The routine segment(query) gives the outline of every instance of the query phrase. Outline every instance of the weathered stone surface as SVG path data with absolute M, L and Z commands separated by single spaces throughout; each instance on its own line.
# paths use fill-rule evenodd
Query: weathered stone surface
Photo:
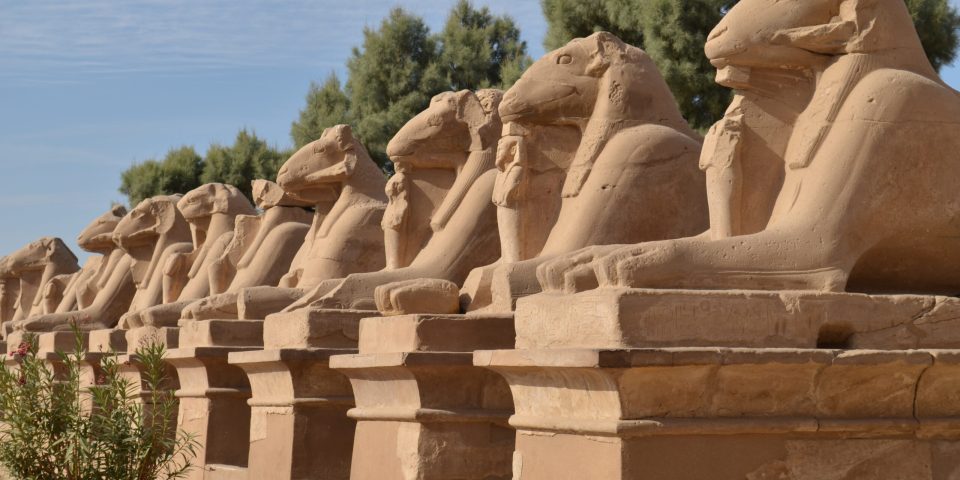
M 406 316 L 364 318 L 360 325 L 360 354 L 331 357 L 331 367 L 349 376 L 358 405 L 348 415 L 358 422 L 353 457 L 352 479 L 380 478 L 387 479 L 426 478 L 488 479 L 509 477 L 513 446 L 513 435 L 506 422 L 513 404 L 505 381 L 494 373 L 472 365 L 472 350 L 482 345 L 510 346 L 515 342 L 511 315 L 404 315 Z
M 960 342 L 960 300 L 952 297 L 909 295 L 875 295 L 802 291 L 716 291 L 621 289 L 604 288 L 572 295 L 542 294 L 522 299 L 518 304 L 516 318 L 517 348 L 631 348 L 687 346 L 776 347 L 814 348 L 819 347 L 884 349 L 927 348 L 959 348 Z
M 264 324 L 264 349 L 301 348 L 355 348 L 358 340 L 360 319 L 376 314 L 370 311 L 327 309 L 320 310 L 308 309 L 301 309 L 290 312 L 286 312 L 269 315 Z
M 328 367 L 328 359 L 332 355 L 353 353 L 357 350 L 304 348 L 241 352 L 229 354 L 229 362 L 244 369 L 250 381 L 253 395 L 248 402 L 251 409 L 249 468 L 249 478 L 294 479 L 314 478 L 335 479 L 346 479 L 350 477 L 350 461 L 353 449 L 355 421 L 347 417 L 347 412 L 354 404 L 352 391 L 346 377 Z
M 511 346 L 514 342 L 513 316 L 509 314 L 496 315 L 407 315 L 391 317 L 373 317 L 365 318 L 360 322 L 359 343 L 359 350 L 366 354 L 402 352 L 469 352 L 475 349 L 497 348 L 494 346 Z
M 945 479 L 960 466 L 960 425 L 955 419 L 957 357 L 954 351 L 920 350 L 896 351 L 791 349 L 666 348 L 626 350 L 553 349 L 475 352 L 474 363 L 500 372 L 510 384 L 516 409 L 509 422 L 517 431 L 517 450 L 514 457 L 514 478 L 691 478 L 912 478 Z M 878 454 L 887 449 L 898 450 L 896 462 L 888 463 L 890 455 Z
M 263 342 L 263 321 L 253 320 L 195 320 L 183 322 L 179 332 L 179 340 L 178 344 L 180 348 L 213 346 L 230 347 L 260 347 Z

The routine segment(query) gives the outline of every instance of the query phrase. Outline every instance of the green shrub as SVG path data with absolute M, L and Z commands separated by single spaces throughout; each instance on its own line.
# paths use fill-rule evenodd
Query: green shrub
M 109 353 L 100 362 L 100 373 L 94 385 L 83 385 L 80 362 L 85 356 L 83 337 L 76 331 L 77 339 L 75 353 L 57 352 L 57 368 L 37 356 L 36 338 L 28 338 L 0 369 L 0 463 L 14 478 L 36 480 L 144 480 L 181 478 L 189 471 L 197 443 L 191 435 L 176 430 L 177 401 L 169 384 L 163 359 L 165 352 L 163 345 L 150 345 L 139 348 L 133 357 L 142 371 L 144 399 L 140 395 L 141 386 L 121 375 L 121 367 L 115 354 Z

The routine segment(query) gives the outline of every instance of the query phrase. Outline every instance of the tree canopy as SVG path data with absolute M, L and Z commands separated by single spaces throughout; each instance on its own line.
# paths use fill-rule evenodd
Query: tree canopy
M 509 88 L 531 62 L 517 26 L 510 17 L 493 15 L 487 7 L 476 8 L 467 0 L 459 0 L 452 8 L 441 32 L 432 33 L 423 19 L 396 7 L 376 28 L 365 28 L 363 43 L 352 50 L 344 83 L 333 72 L 321 83 L 311 83 L 298 118 L 291 125 L 290 135 L 296 149 L 320 137 L 324 129 L 343 122 L 351 125 L 376 162 L 389 172 L 390 163 L 384 151 L 388 142 L 403 124 L 426 107 L 433 96 L 443 91 L 486 88 Z M 702 52 L 708 34 L 737 0 L 540 0 L 548 25 L 544 46 L 551 51 L 573 39 L 604 30 L 646 50 L 657 63 L 691 126 L 704 130 L 721 117 L 730 100 L 730 91 L 714 83 L 715 71 Z M 202 157 L 190 146 L 171 149 L 164 158 L 134 164 L 122 174 L 120 191 L 134 204 L 147 197 L 168 193 L 183 193 L 205 182 L 229 182 L 250 196 L 250 181 L 259 178 L 274 179 L 277 170 L 290 153 L 271 147 L 253 133 L 241 129 L 231 146 L 213 144 Z M 957 55 L 960 13 L 945 0 L 905 0 L 931 63 L 938 69 L 952 62 Z
M 277 171 L 289 154 L 271 147 L 253 133 L 243 129 L 237 135 L 233 145 L 225 146 L 217 144 L 211 145 L 203 158 L 192 147 L 187 146 L 171 149 L 161 161 L 153 159 L 135 164 L 121 174 L 120 192 L 127 196 L 130 205 L 134 206 L 144 199 L 155 195 L 185 193 L 203 184 L 212 182 L 233 184 L 251 199 L 251 181 L 260 178 L 274 179 Z
M 354 48 L 347 65 L 348 77 L 342 90 L 336 75 L 331 75 L 323 85 L 312 84 L 307 95 L 306 105 L 291 128 L 291 136 L 297 148 L 318 138 L 325 128 L 341 123 L 350 123 L 376 162 L 385 168 L 390 168 L 385 151 L 386 145 L 403 124 L 426 107 L 433 96 L 442 91 L 487 88 L 507 88 L 515 82 L 531 60 L 526 53 L 526 44 L 520 40 L 520 31 L 510 17 L 492 15 L 487 7 L 475 8 L 466 0 L 460 0 L 452 9 L 442 31 L 433 35 L 422 19 L 399 8 L 393 9 L 377 28 L 365 28 L 363 45 Z
M 618 36 L 626 42 L 644 48 L 655 61 L 674 94 L 684 115 L 695 128 L 705 129 L 721 117 L 729 102 L 730 92 L 714 83 L 715 69 L 706 59 L 703 50 L 708 34 L 737 0 L 540 0 L 548 25 L 545 47 L 549 50 L 557 48 L 574 38 L 587 36 L 596 31 L 606 30 Z M 933 66 L 937 69 L 953 61 L 956 55 L 960 14 L 945 0 L 906 0 L 927 54 Z

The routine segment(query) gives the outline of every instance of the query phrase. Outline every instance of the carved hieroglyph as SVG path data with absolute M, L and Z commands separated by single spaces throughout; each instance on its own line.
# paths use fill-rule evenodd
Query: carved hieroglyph
M 383 223 L 388 258 L 393 258 L 395 267 L 376 272 L 352 274 L 345 279 L 325 282 L 299 302 L 290 306 L 290 310 L 305 307 L 369 310 L 376 310 L 375 289 L 388 283 L 428 278 L 461 284 L 472 269 L 495 261 L 499 254 L 495 207 L 490 201 L 496 175 L 494 166 L 497 140 L 501 127 L 497 110 L 503 93 L 497 90 L 488 89 L 475 92 L 465 90 L 438 94 L 428 108 L 409 121 L 390 142 L 387 151 L 399 169 L 388 185 L 390 200 Z M 449 302 L 449 287 L 437 292 L 428 287 L 448 284 L 432 281 L 413 289 L 405 282 L 406 304 L 423 306 L 429 311 L 459 310 L 459 301 Z M 414 301 L 409 295 L 417 291 L 419 299 Z M 449 185 L 448 190 L 438 189 L 438 185 Z M 411 253 L 417 254 L 408 262 Z
M 960 210 L 956 186 L 960 172 L 956 153 L 960 144 L 960 98 L 936 75 L 923 51 L 908 10 L 901 0 L 841 0 L 797 2 L 753 0 L 739 2 L 713 31 L 705 48 L 708 56 L 719 69 L 718 81 L 744 91 L 760 89 L 775 93 L 786 111 L 801 98 L 809 97 L 791 129 L 781 128 L 777 118 L 760 119 L 752 130 L 766 129 L 783 135 L 773 146 L 787 145 L 779 159 L 784 173 L 768 221 L 755 234 L 736 223 L 737 199 L 769 187 L 750 179 L 750 161 L 744 153 L 761 149 L 746 142 L 763 137 L 740 135 L 740 153 L 736 153 L 738 104 L 712 133 L 718 148 L 705 153 L 707 170 L 716 169 L 710 197 L 716 223 L 710 236 L 625 247 L 593 265 L 601 284 L 639 287 L 793 289 L 836 291 L 955 293 L 960 287 L 960 240 L 956 218 Z M 564 269 L 544 268 L 540 279 L 552 290 L 572 284 Z M 752 104 L 741 105 L 744 122 L 751 118 Z M 783 72 L 780 86 L 771 70 Z M 803 73 L 810 79 L 805 82 L 796 80 Z
M 254 180 L 253 185 L 254 197 L 258 207 L 264 211 L 260 216 L 254 217 L 242 215 L 237 217 L 233 237 L 219 258 L 210 267 L 208 273 L 212 295 L 192 303 L 183 310 L 181 319 L 194 319 L 229 318 L 236 316 L 236 293 L 247 287 L 276 285 L 288 271 L 310 228 L 311 214 L 302 207 L 309 204 L 289 197 L 276 183 L 265 180 Z M 332 202 L 316 205 L 316 216 L 321 219 L 329 211 Z
M 159 327 L 176 325 L 183 309 L 191 302 L 207 296 L 209 292 L 210 282 L 206 271 L 221 255 L 233 238 L 235 220 L 238 215 L 250 215 L 256 212 L 245 196 L 235 186 L 210 182 L 186 193 L 177 203 L 177 209 L 190 226 L 193 239 L 193 250 L 188 253 L 171 254 L 163 263 L 162 291 L 163 303 L 138 311 L 132 311 L 124 316 L 123 327 L 131 328 L 147 325 Z
M 505 124 L 501 139 L 498 164 L 501 173 L 494 196 L 499 212 L 504 264 L 492 274 L 494 309 L 510 311 L 514 298 L 540 291 L 535 276 L 536 267 L 549 258 L 590 246 L 689 236 L 706 230 L 708 223 L 703 174 L 697 168 L 700 138 L 685 122 L 667 85 L 649 57 L 640 49 L 627 45 L 609 33 L 602 32 L 574 41 L 536 61 L 506 94 L 499 110 Z M 563 128 L 575 130 L 565 137 L 579 139 L 564 159 L 564 144 L 550 139 L 564 134 Z M 571 269 L 603 249 L 595 246 L 567 260 Z M 558 162 L 565 173 L 561 185 L 550 187 L 548 174 Z M 560 201 L 553 225 L 545 221 L 558 201 L 543 197 L 545 191 Z M 516 212 L 523 207 L 537 209 L 543 213 L 524 216 Z M 530 247 L 530 238 L 538 239 L 536 251 Z
M 278 173 L 277 183 L 289 197 L 316 205 L 316 212 L 313 223 L 291 264 L 289 271 L 276 286 L 262 286 L 245 288 L 236 293 L 224 293 L 204 308 L 191 307 L 192 318 L 245 319 L 261 319 L 286 307 L 324 280 L 345 277 L 351 273 L 377 270 L 384 267 L 383 236 L 380 226 L 386 205 L 385 177 L 347 125 L 338 125 L 325 130 L 319 139 L 303 147 L 285 162 Z

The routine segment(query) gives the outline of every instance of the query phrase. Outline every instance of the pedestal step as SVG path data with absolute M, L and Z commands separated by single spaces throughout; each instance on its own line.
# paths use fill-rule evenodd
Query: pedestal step
M 206 320 L 188 321 L 181 324 L 179 335 L 179 348 L 216 346 L 229 347 L 258 347 L 263 345 L 263 321 L 257 320 Z
M 293 312 L 286 312 L 268 315 L 265 321 L 263 344 L 265 349 L 306 348 L 356 348 L 359 335 L 359 323 L 362 318 L 379 316 L 376 311 L 322 309 L 301 309 Z
M 179 327 L 159 327 L 146 326 L 132 329 L 126 331 L 125 337 L 128 348 L 128 352 L 132 353 L 141 347 L 150 344 L 162 344 L 168 351 L 177 348 L 179 343 Z
M 248 466 L 249 478 L 289 479 L 317 478 L 334 479 L 349 479 L 355 422 L 347 417 L 347 411 L 355 405 L 349 382 L 345 376 L 329 368 L 329 358 L 334 355 L 357 352 L 352 349 L 333 349 L 307 348 L 266 350 L 230 353 L 229 364 L 243 368 L 249 379 L 253 396 L 247 403 L 251 408 L 249 461 Z
M 363 319 L 360 325 L 360 354 L 332 356 L 329 364 L 350 378 L 358 405 L 348 413 L 358 422 L 353 457 L 351 479 L 401 479 L 410 478 L 505 479 L 510 477 L 515 435 L 506 422 L 513 409 L 507 382 L 492 372 L 472 365 L 472 350 L 486 346 L 511 347 L 515 341 L 511 315 L 477 316 L 453 315 L 407 315 L 402 316 Z
M 572 295 L 540 294 L 519 300 L 516 313 L 517 349 L 566 348 L 641 348 L 698 346 L 875 349 L 960 348 L 960 299 L 951 297 L 907 295 L 874 295 L 801 291 L 702 291 L 605 288 Z
M 717 348 L 668 348 L 615 350 L 570 349 L 478 351 L 473 363 L 497 371 L 509 382 L 516 410 L 509 423 L 517 430 L 514 477 L 529 480 L 561 478 L 606 479 L 898 478 L 947 479 L 942 473 L 960 468 L 960 361 L 960 350 L 909 350 L 905 351 Z

